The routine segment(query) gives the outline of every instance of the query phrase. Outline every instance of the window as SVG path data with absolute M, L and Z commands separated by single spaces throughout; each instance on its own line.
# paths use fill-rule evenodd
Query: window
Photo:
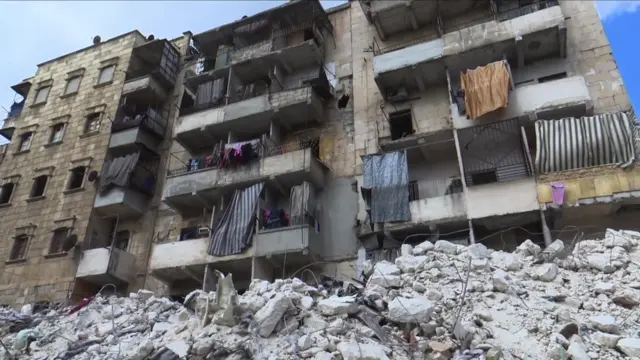
M 68 235 L 68 228 L 57 228 L 53 232 L 49 249 L 49 254 L 59 254 L 64 252 L 63 246 Z
M 101 69 L 100 72 L 98 80 L 98 84 L 108 83 L 109 82 L 113 80 L 116 65 L 111 65 Z
M 15 183 L 6 183 L 0 187 L 0 205 L 10 203 L 12 196 L 12 194 L 15 188 Z
M 70 170 L 69 180 L 68 181 L 67 190 L 71 190 L 78 189 L 82 188 L 84 184 L 84 180 L 86 172 L 86 167 L 82 166 L 74 168 Z
M 29 132 L 22 134 L 20 138 L 19 149 L 20 152 L 29 150 L 30 149 L 30 145 L 33 137 L 33 132 Z
M 80 84 L 82 77 L 80 76 L 76 76 L 68 79 L 67 82 L 64 93 L 65 95 L 70 94 L 72 94 L 78 92 Z
M 190 228 L 185 228 L 181 229 L 179 241 L 190 240 L 199 238 L 198 237 L 198 227 L 188 227 Z
M 497 174 L 495 170 L 488 170 L 486 171 L 479 172 L 472 174 L 471 175 L 471 181 L 473 185 L 479 185 L 493 183 L 498 181 Z
M 411 110 L 405 110 L 389 114 L 389 119 L 391 136 L 391 140 L 397 140 L 414 133 L 412 122 Z
M 29 240 L 29 236 L 25 234 L 21 234 L 14 238 L 14 243 L 11 249 L 9 260 L 20 260 L 26 258 L 27 248 Z
M 561 72 L 559 73 L 553 74 L 546 76 L 538 78 L 538 82 L 541 83 L 552 81 L 568 77 L 566 72 Z
M 35 198 L 39 197 L 44 196 L 46 190 L 48 179 L 48 175 L 42 175 L 35 178 L 32 186 L 30 194 L 30 198 Z
M 49 143 L 58 143 L 62 141 L 64 135 L 65 125 L 64 123 L 60 123 L 53 125 L 51 128 L 51 132 L 50 136 Z
M 92 113 L 86 117 L 85 124 L 84 133 L 86 133 L 95 132 L 99 130 L 101 123 L 101 113 Z
M 128 230 L 122 230 L 124 231 L 120 231 L 116 232 L 113 245 L 114 247 L 119 249 L 125 251 L 128 249 L 130 234 Z
M 47 100 L 51 87 L 52 86 L 46 86 L 38 89 L 36 93 L 34 104 L 38 104 L 45 103 Z
M 420 199 L 419 194 L 419 189 L 417 181 L 414 180 L 409 182 L 409 200 L 410 202 L 413 201 Z

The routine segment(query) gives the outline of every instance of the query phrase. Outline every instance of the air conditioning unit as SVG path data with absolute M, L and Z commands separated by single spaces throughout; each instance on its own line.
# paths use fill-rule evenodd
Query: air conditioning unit
M 198 238 L 209 237 L 211 233 L 210 229 L 206 227 L 201 227 L 199 228 L 198 229 Z
M 401 87 L 396 89 L 388 91 L 387 94 L 387 100 L 390 102 L 399 102 L 404 101 L 408 99 L 408 93 L 405 87 Z

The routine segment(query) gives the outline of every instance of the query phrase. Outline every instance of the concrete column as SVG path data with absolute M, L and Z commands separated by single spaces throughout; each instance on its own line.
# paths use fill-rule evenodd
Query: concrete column
M 472 220 L 468 220 L 469 231 L 469 235 L 470 239 L 469 240 L 470 244 L 475 244 L 476 240 L 475 241 L 475 236 L 473 228 Z
M 252 260 L 252 274 L 251 279 L 257 279 L 271 281 L 273 280 L 273 268 L 266 258 L 260 258 L 254 257 Z
M 236 133 L 230 132 L 229 131 L 227 139 L 227 143 L 230 144 L 235 143 L 237 138 L 235 134 Z
M 216 289 L 217 281 L 217 277 L 214 272 L 214 270 L 211 264 L 207 264 L 205 267 L 204 278 L 203 277 L 202 290 L 205 292 L 215 291 Z
M 461 179 L 465 193 L 467 187 L 466 180 L 464 174 L 464 169 L 463 164 L 460 147 L 459 140 L 457 132 L 457 129 L 453 129 L 455 143 L 456 149 L 457 157 Z
M 547 247 L 553 242 L 550 230 L 546 222 L 546 220 L 545 215 L 543 210 L 540 210 L 542 228 L 545 246 L 546 247 Z

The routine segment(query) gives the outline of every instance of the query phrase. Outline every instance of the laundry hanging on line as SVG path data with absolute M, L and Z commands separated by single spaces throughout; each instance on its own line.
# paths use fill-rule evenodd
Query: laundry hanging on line
M 467 117 L 471 119 L 475 119 L 481 116 L 501 108 L 504 108 L 508 106 L 511 79 L 506 61 L 497 61 L 460 74 L 461 87 L 464 92 L 464 98 Z

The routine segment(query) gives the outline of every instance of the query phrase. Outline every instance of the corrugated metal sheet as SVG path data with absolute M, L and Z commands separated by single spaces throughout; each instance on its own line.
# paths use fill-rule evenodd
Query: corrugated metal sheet
M 223 211 L 222 217 L 215 226 L 207 251 L 208 255 L 219 256 L 226 256 L 241 253 L 251 246 L 256 217 L 256 212 L 259 196 L 265 184 L 259 183 L 245 189 L 235 191 L 231 204 Z
M 627 113 L 620 112 L 611 114 L 602 114 L 589 117 L 575 118 L 566 118 L 558 120 L 539 120 L 535 122 L 537 144 L 535 165 L 539 173 L 545 173 L 577 169 L 610 164 L 615 164 L 624 168 L 634 162 L 635 156 L 634 124 Z

